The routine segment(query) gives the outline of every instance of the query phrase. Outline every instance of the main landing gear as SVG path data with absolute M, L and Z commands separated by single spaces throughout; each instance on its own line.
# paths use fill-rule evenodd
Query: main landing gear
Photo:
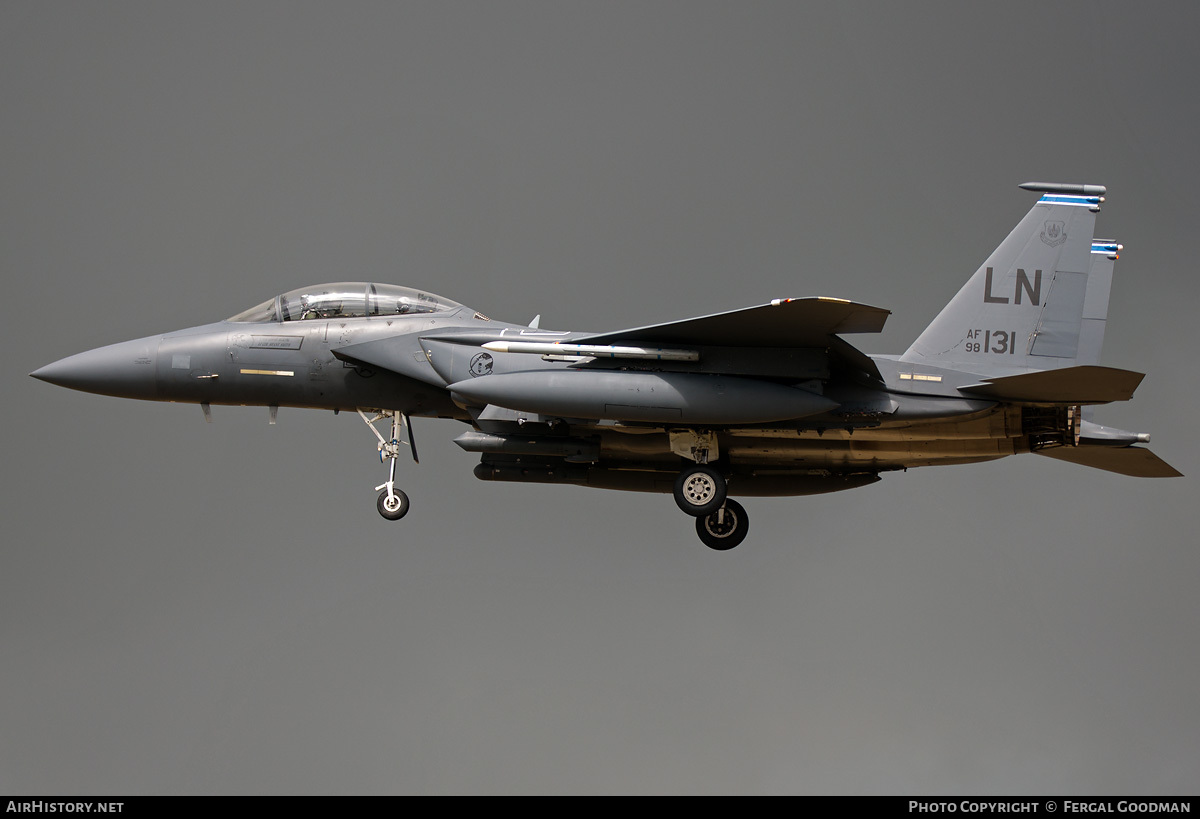
M 734 548 L 744 540 L 748 531 L 748 516 L 741 504 L 727 497 L 727 482 L 724 476 L 716 470 L 706 465 L 694 465 L 682 471 L 675 483 L 674 495 L 677 505 L 686 513 L 696 518 L 696 531 L 702 542 L 710 548 L 722 551 Z
M 723 506 L 710 514 L 696 519 L 696 530 L 702 542 L 712 549 L 722 551 L 734 548 L 744 540 L 748 532 L 748 517 L 744 508 L 738 502 L 727 498 Z
M 744 540 L 748 531 L 748 517 L 744 508 L 737 502 L 727 498 L 728 486 L 725 476 L 709 464 L 710 457 L 716 457 L 717 440 L 713 433 L 697 433 L 689 431 L 672 431 L 671 435 L 672 451 L 695 461 L 682 470 L 675 482 L 673 493 L 675 501 L 681 510 L 696 519 L 696 531 L 703 543 L 713 549 L 722 551 L 734 548 Z
M 379 460 L 388 462 L 388 480 L 375 488 L 379 493 L 377 500 L 377 509 L 380 515 L 389 520 L 399 520 L 408 513 L 410 506 L 409 498 L 404 492 L 395 487 L 396 460 L 400 453 L 400 428 L 406 427 L 408 435 L 407 444 L 410 448 L 415 463 L 419 463 L 410 420 L 406 415 L 398 411 L 382 410 L 370 418 L 360 408 L 357 412 L 378 439 Z M 391 439 L 386 439 L 375 426 L 375 422 L 391 418 Z

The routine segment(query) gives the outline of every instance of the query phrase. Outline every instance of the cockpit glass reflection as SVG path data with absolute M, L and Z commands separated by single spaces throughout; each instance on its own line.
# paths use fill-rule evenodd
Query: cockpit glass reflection
M 443 312 L 459 308 L 460 304 L 449 299 L 412 288 L 394 285 L 359 282 L 346 282 L 311 286 L 287 292 L 231 317 L 229 321 L 242 322 L 298 321 L 324 319 L 375 317 L 392 317 Z

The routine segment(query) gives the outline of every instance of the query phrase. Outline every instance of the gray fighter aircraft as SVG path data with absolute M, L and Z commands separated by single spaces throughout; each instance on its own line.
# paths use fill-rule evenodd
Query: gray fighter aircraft
M 268 406 L 272 424 L 279 406 L 357 411 L 377 438 L 388 479 L 376 488 L 378 513 L 394 521 L 409 512 L 409 499 L 394 480 L 404 429 L 415 462 L 411 416 L 450 418 L 470 426 L 454 442 L 481 457 L 474 476 L 483 480 L 570 484 L 672 494 L 706 545 L 722 551 L 740 544 L 748 530 L 747 512 L 729 496 L 792 496 L 846 490 L 876 482 L 882 473 L 919 466 L 981 462 L 1025 451 L 1135 477 L 1167 477 L 1181 474 L 1142 446 L 1150 436 L 1101 426 L 1090 420 L 1093 405 L 1130 399 L 1144 375 L 1098 365 L 1119 243 L 1092 237 L 1104 186 L 1026 182 L 1041 198 L 906 352 L 900 355 L 864 355 L 842 336 L 880 332 L 889 311 L 836 298 L 779 299 L 754 307 L 613 332 L 559 332 L 497 321 L 444 297 L 406 287 L 355 281 L 294 289 L 220 322 L 97 348 L 42 367 L 31 376 L 64 387 L 119 397 L 200 404 L 207 419 L 213 404 Z

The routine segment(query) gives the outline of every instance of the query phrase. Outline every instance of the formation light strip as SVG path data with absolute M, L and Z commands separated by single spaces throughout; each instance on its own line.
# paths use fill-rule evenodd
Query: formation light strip
M 239 370 L 241 374 L 258 375 L 279 376 L 294 377 L 294 371 L 274 370 L 243 368 Z

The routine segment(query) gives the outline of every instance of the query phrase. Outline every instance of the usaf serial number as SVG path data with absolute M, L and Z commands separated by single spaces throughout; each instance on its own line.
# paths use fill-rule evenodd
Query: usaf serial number
M 972 329 L 967 332 L 965 348 L 966 352 L 985 353 L 1002 355 L 1015 353 L 1016 339 L 1015 332 L 1004 330 L 994 330 Z

